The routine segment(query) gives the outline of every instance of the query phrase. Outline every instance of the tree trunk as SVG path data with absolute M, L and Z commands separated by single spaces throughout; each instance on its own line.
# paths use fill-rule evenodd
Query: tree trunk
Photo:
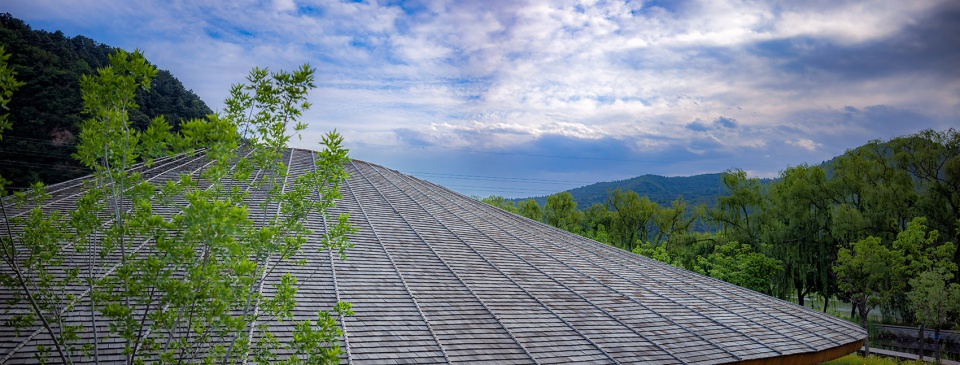
M 862 324 L 863 328 L 867 331 L 867 336 L 864 340 L 864 349 L 865 357 L 870 356 L 869 337 L 870 336 L 869 329 L 867 321 L 867 312 L 861 309 L 860 312 L 861 312 Z
M 935 329 L 934 335 L 935 349 L 935 364 L 941 364 L 940 343 L 940 328 L 938 325 Z
M 825 295 L 824 296 L 823 313 L 827 313 L 828 306 L 829 304 L 829 296 Z

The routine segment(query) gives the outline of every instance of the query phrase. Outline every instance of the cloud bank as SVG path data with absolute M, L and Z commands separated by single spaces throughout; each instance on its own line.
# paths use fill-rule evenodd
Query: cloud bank
M 739 167 L 761 176 L 772 176 L 789 165 L 819 162 L 875 138 L 888 138 L 927 128 L 941 129 L 960 124 L 960 6 L 951 1 L 809 1 L 805 2 L 749 1 L 304 1 L 295 0 L 214 2 L 105 0 L 81 3 L 46 0 L 13 0 L 0 7 L 37 28 L 85 35 L 114 46 L 143 49 L 149 59 L 172 72 L 216 109 L 232 84 L 241 81 L 252 66 L 289 69 L 308 62 L 318 69 L 318 89 L 312 94 L 314 109 L 306 115 L 312 126 L 299 144 L 313 148 L 322 132 L 335 128 L 344 133 L 355 157 L 411 172 L 527 177 L 543 182 L 539 185 L 473 183 L 483 188 L 462 188 L 467 194 L 523 196 L 562 190 L 546 182 L 614 180 L 643 174 L 688 175 Z

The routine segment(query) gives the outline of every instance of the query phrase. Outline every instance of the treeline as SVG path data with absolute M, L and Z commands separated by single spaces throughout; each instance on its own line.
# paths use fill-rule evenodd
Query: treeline
M 94 75 L 97 69 L 109 65 L 109 57 L 116 49 L 83 36 L 67 37 L 60 31 L 50 32 L 35 30 L 21 20 L 7 13 L 0 15 L 0 43 L 11 56 L 8 61 L 18 80 L 25 83 L 10 101 L 8 113 L 13 129 L 5 133 L 0 148 L 0 174 L 12 182 L 9 188 L 21 189 L 38 180 L 50 184 L 92 173 L 71 156 L 75 153 L 80 122 L 88 116 L 82 113 L 83 101 L 81 97 L 79 80 L 82 75 Z M 138 90 L 134 101 L 140 108 L 127 110 L 134 129 L 144 131 L 154 116 L 163 116 L 177 132 L 180 120 L 204 118 L 212 112 L 193 92 L 188 90 L 168 71 L 160 70 L 151 82 L 150 91 Z
M 550 196 L 542 207 L 532 200 L 515 203 L 498 196 L 481 199 L 487 203 L 608 244 L 771 295 L 803 303 L 809 298 L 823 298 L 823 311 L 834 297 L 854 304 L 852 315 L 864 319 L 877 306 L 889 320 L 905 323 L 923 323 L 934 329 L 957 320 L 960 292 L 956 275 L 960 256 L 955 244 L 960 233 L 960 133 L 952 129 L 943 132 L 930 130 L 885 141 L 873 141 L 819 166 L 801 165 L 787 168 L 772 182 L 748 177 L 743 170 L 728 171 L 721 176 L 725 191 L 711 208 L 704 204 L 691 205 L 680 197 L 665 207 L 632 191 L 610 190 L 605 203 L 579 209 L 568 191 Z M 690 229 L 699 223 L 712 228 L 707 232 Z
M 715 203 L 716 197 L 722 193 L 721 173 L 714 173 L 690 176 L 678 176 L 670 177 L 648 174 L 623 180 L 600 182 L 568 190 L 574 198 L 579 207 L 589 207 L 595 204 L 604 204 L 609 192 L 619 188 L 624 191 L 631 190 L 645 195 L 652 201 L 662 205 L 668 205 L 681 194 L 689 204 L 696 205 L 702 203 L 712 207 Z M 546 204 L 547 196 L 530 197 L 542 206 Z M 516 203 L 528 199 L 510 199 Z

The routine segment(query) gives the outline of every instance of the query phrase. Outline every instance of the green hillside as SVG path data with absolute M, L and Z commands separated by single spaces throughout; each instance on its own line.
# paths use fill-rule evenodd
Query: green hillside
M 11 56 L 9 62 L 17 73 L 16 79 L 26 83 L 14 95 L 8 106 L 13 129 L 4 132 L 0 148 L 0 175 L 12 182 L 9 188 L 18 189 L 38 180 L 50 184 L 89 174 L 70 155 L 76 151 L 76 138 L 79 124 L 86 116 L 81 113 L 82 105 L 79 82 L 80 75 L 91 74 L 108 63 L 108 56 L 116 49 L 82 36 L 68 38 L 61 31 L 51 32 L 31 29 L 26 23 L 8 13 L 0 15 L 0 43 Z M 161 70 L 152 82 L 150 93 L 139 91 L 135 100 L 140 109 L 130 110 L 130 118 L 136 127 L 143 130 L 153 117 L 163 114 L 176 130 L 180 119 L 204 118 L 211 111 L 197 95 L 187 89 L 168 71 Z
M 647 196 L 652 201 L 664 206 L 669 206 L 671 202 L 681 196 L 692 205 L 704 203 L 712 207 L 716 202 L 716 197 L 725 193 L 721 179 L 721 173 L 715 173 L 691 176 L 677 177 L 667 177 L 649 174 L 618 181 L 601 182 L 573 189 L 567 190 L 572 194 L 579 209 L 585 209 L 596 203 L 603 204 L 606 200 L 609 192 L 619 188 L 624 191 L 631 190 L 636 192 L 641 196 Z M 533 197 L 541 206 L 546 204 L 546 196 Z M 516 201 L 526 200 L 530 198 L 523 198 Z

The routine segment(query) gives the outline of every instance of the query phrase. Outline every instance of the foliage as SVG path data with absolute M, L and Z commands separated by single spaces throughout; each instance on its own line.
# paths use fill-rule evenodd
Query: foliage
M 939 329 L 950 323 L 950 315 L 960 312 L 960 284 L 948 283 L 953 275 L 949 273 L 945 273 L 933 270 L 922 273 L 910 281 L 912 289 L 907 295 L 915 311 L 917 322 L 929 328 Z
M 512 213 L 519 214 L 520 211 L 516 203 L 501 196 L 493 195 L 485 198 L 479 199 L 483 202 L 495 207 L 497 207 Z M 538 208 L 539 211 L 539 205 Z
M 652 240 L 652 232 L 654 228 L 654 217 L 659 207 L 656 203 L 651 202 L 647 197 L 640 197 L 636 192 L 630 191 L 624 192 L 618 189 L 610 194 L 606 204 L 608 210 L 612 212 L 611 227 L 611 236 L 615 246 L 632 251 L 638 242 L 648 242 Z
M 576 209 L 577 205 L 572 196 L 569 192 L 562 192 L 548 197 L 547 202 L 543 210 L 544 218 L 547 224 L 575 233 L 580 233 L 580 224 L 582 221 L 582 212 Z
M 897 277 L 902 263 L 902 256 L 881 244 L 881 239 L 874 237 L 869 237 L 853 244 L 852 249 L 842 248 L 839 252 L 837 262 L 833 269 L 837 274 L 839 289 L 848 295 L 852 305 L 856 307 L 860 314 L 862 326 L 868 329 L 867 320 L 870 311 L 880 304 L 888 302 L 902 288 L 903 282 Z M 865 347 L 869 350 L 868 346 L 865 342 Z
M 306 65 L 292 73 L 253 69 L 246 84 L 233 87 L 226 115 L 186 121 L 177 135 L 162 116 L 154 118 L 145 131 L 135 129 L 131 111 L 138 109 L 136 90 L 149 88 L 157 71 L 139 52 L 127 53 L 121 50 L 110 56 L 110 65 L 80 79 L 85 112 L 91 117 L 82 123 L 76 158 L 95 173 L 68 218 L 41 210 L 43 188 L 39 185 L 33 196 L 17 193 L 33 207 L 29 216 L 7 220 L 7 236 L 3 239 L 4 262 L 16 275 L 3 277 L 3 284 L 20 289 L 20 298 L 29 301 L 33 314 L 16 317 L 12 324 L 20 328 L 32 327 L 38 319 L 52 339 L 60 363 L 74 363 L 79 355 L 100 363 L 99 346 L 108 336 L 123 339 L 126 363 L 239 362 L 338 363 L 338 317 L 352 314 L 348 303 L 338 303 L 331 312 L 319 312 L 316 321 L 293 320 L 298 284 L 295 276 L 277 271 L 285 264 L 305 264 L 298 256 L 311 233 L 303 223 L 309 215 L 326 213 L 340 197 L 339 186 L 347 178 L 343 165 L 349 158 L 336 131 L 322 138 L 323 151 L 314 155 L 316 170 L 292 177 L 281 158 L 291 137 L 307 126 L 299 118 L 307 107 L 306 92 L 313 87 L 313 70 Z M 154 157 L 193 151 L 202 147 L 209 162 L 198 176 L 188 173 L 157 187 L 129 169 L 137 160 L 150 164 Z M 324 217 L 329 224 L 320 248 L 338 252 L 342 259 L 350 245 L 345 236 L 353 232 L 345 215 Z M 66 267 L 67 275 L 48 274 L 63 261 L 62 242 L 70 241 L 85 262 L 76 267 Z M 244 199 L 252 189 L 268 196 L 258 214 L 268 219 L 264 226 L 254 226 Z M 81 299 L 89 318 L 79 326 L 64 325 L 59 316 L 76 306 Z M 266 325 L 271 321 L 291 322 L 294 336 L 290 343 L 281 343 Z M 82 298 L 55 291 L 79 279 L 91 294 Z M 94 339 L 77 348 L 78 331 L 92 331 Z M 105 320 L 110 333 L 97 333 Z M 119 259 L 111 270 L 103 264 Z M 270 277 L 280 280 L 268 288 Z M 25 230 L 13 232 L 10 223 Z M 149 242 L 150 250 L 139 249 Z
M 26 84 L 16 79 L 17 73 L 10 66 L 8 62 L 10 56 L 6 51 L 4 46 L 0 45 L 0 109 L 2 109 L 0 116 L 0 139 L 5 131 L 11 129 L 11 124 L 8 120 L 9 115 L 8 113 L 9 109 L 8 105 L 11 100 L 13 94 L 17 89 Z
M 822 167 L 801 165 L 789 168 L 782 172 L 778 181 L 772 185 L 767 195 L 768 208 L 755 218 L 763 220 L 762 239 L 767 243 L 771 255 L 783 263 L 784 269 L 775 279 L 776 283 L 777 295 L 784 297 L 791 293 L 796 293 L 799 304 L 803 305 L 805 297 L 813 292 L 818 292 L 825 297 L 832 296 L 835 291 L 836 281 L 831 269 L 836 259 L 839 243 L 832 233 L 833 215 L 835 211 L 831 205 L 832 191 L 825 171 Z
M 51 214 L 43 211 L 40 206 L 49 198 L 41 184 L 34 184 L 31 189 L 14 193 L 14 209 L 27 209 L 24 215 L 8 216 L 6 181 L 0 176 L 0 211 L 3 215 L 5 235 L 0 236 L 0 262 L 12 272 L 0 275 L 0 285 L 17 289 L 7 303 L 27 301 L 30 311 L 15 314 L 2 325 L 15 328 L 18 333 L 21 328 L 40 322 L 43 329 L 52 340 L 56 355 L 64 362 L 69 362 L 74 349 L 73 342 L 77 340 L 77 326 L 66 324 L 62 315 L 73 307 L 73 295 L 63 291 L 64 287 L 76 278 L 78 271 L 71 269 L 57 270 L 63 263 L 59 242 L 68 237 L 60 214 L 56 212 Z M 8 66 L 9 55 L 0 45 L 0 106 L 5 112 L 13 93 L 24 84 L 16 79 L 17 73 Z M 11 126 L 6 119 L 9 115 L 5 113 L 0 116 L 0 135 Z M 42 362 L 51 355 L 52 350 L 48 347 L 42 347 L 38 356 Z
M 704 204 L 711 207 L 715 205 L 717 197 L 723 194 L 722 187 L 722 174 L 718 173 L 700 175 L 671 177 L 649 174 L 622 180 L 596 183 L 568 190 L 571 194 L 579 207 L 589 207 L 595 204 L 604 204 L 607 200 L 610 192 L 619 189 L 623 191 L 634 191 L 660 205 L 668 205 L 678 196 L 682 195 L 692 205 Z M 546 203 L 547 195 L 533 198 L 542 206 Z M 768 179 L 763 182 L 768 183 Z M 517 201 L 526 199 L 516 199 Z
M 595 240 L 786 299 L 795 298 L 802 306 L 810 296 L 822 298 L 824 312 L 833 298 L 862 303 L 853 306 L 849 318 L 863 316 L 864 306 L 881 307 L 885 322 L 913 324 L 916 307 L 907 299 L 917 277 L 930 269 L 944 274 L 949 283 L 960 283 L 957 273 L 960 255 L 955 243 L 960 241 L 960 135 L 951 129 L 944 131 L 927 130 L 886 141 L 874 140 L 820 165 L 789 166 L 774 180 L 750 178 L 744 170 L 734 169 L 715 176 L 705 175 L 688 178 L 711 179 L 715 202 L 691 205 L 679 193 L 694 195 L 693 202 L 699 202 L 699 188 L 686 184 L 692 180 L 662 178 L 649 175 L 617 182 L 600 183 L 568 191 L 571 196 L 557 194 L 540 200 L 552 206 L 544 207 L 545 221 Z M 888 254 L 894 264 L 884 266 L 882 275 L 901 279 L 887 289 L 867 294 L 853 286 L 855 247 L 868 243 Z M 672 183 L 681 188 L 670 202 L 662 193 Z M 507 199 L 498 198 L 495 205 L 520 210 Z M 578 213 L 562 208 L 571 202 L 586 208 Z M 846 261 L 840 261 L 840 251 L 846 250 Z M 580 227 L 571 227 L 570 221 L 578 222 Z M 587 207 L 579 202 L 597 202 Z
M 671 258 L 664 245 L 657 245 L 655 246 L 646 242 L 642 242 L 635 247 L 632 252 L 636 254 L 644 256 L 669 264 L 676 266 L 680 266 L 678 262 L 673 258 Z
M 709 218 L 719 226 L 729 238 L 756 248 L 760 246 L 762 222 L 758 213 L 767 209 L 766 190 L 760 179 L 748 178 L 744 170 L 732 170 L 722 175 L 722 180 L 730 195 L 718 196 L 716 208 L 709 211 Z
M 543 217 L 543 212 L 541 208 L 534 199 L 529 199 L 524 201 L 521 201 L 518 205 L 519 214 L 523 216 L 531 219 L 537 221 L 542 221 Z
M 109 56 L 117 50 L 82 36 L 68 38 L 61 32 L 49 32 L 32 29 L 22 21 L 9 14 L 0 14 L 0 43 L 10 52 L 9 67 L 18 73 L 18 79 L 26 83 L 17 93 L 17 97 L 10 101 L 9 121 L 13 126 L 0 145 L 0 174 L 11 180 L 11 188 L 21 190 L 38 181 L 50 184 L 89 174 L 89 170 L 70 156 L 75 152 L 81 122 L 85 119 L 79 81 L 82 75 L 94 75 L 98 68 L 109 66 Z M 203 118 L 213 112 L 191 91 L 187 90 L 169 71 L 159 70 L 151 82 L 149 93 L 143 89 L 136 91 L 134 101 L 140 108 L 127 110 L 134 130 L 145 131 L 154 117 L 163 116 L 171 125 L 174 132 L 178 131 L 180 120 Z
M 754 251 L 751 246 L 733 241 L 716 246 L 715 250 L 706 257 L 699 257 L 698 265 L 694 270 L 708 276 L 763 293 L 770 294 L 773 290 L 772 277 L 783 270 L 783 265 L 781 261 L 767 256 L 762 253 Z

